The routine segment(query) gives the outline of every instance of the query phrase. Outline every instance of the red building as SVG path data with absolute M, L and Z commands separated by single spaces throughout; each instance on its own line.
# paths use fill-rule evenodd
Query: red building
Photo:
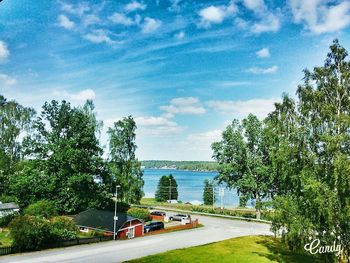
M 114 211 L 109 211 L 93 209 L 89 209 L 76 215 L 74 219 L 76 223 L 82 232 L 88 232 L 92 230 L 102 232 L 106 235 L 113 235 L 114 223 Z M 117 219 L 116 227 L 117 237 L 121 239 L 138 237 L 143 235 L 144 231 L 144 225 L 143 221 L 137 218 L 132 217 L 122 213 L 117 213 Z

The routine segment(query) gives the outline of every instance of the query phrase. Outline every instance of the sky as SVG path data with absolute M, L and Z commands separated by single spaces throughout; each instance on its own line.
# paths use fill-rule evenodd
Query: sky
M 125 116 L 132 115 L 137 122 L 137 157 L 142 160 L 211 160 L 211 143 L 220 139 L 220 134 L 233 119 L 242 119 L 251 112 L 262 119 L 271 111 L 284 92 L 294 96 L 298 84 L 302 83 L 303 69 L 322 65 L 333 39 L 337 38 L 345 48 L 350 49 L 350 1 L 310 0 L 293 0 L 283 1 L 261 0 L 209 1 L 161 0 L 104 0 L 85 1 L 58 0 L 43 1 L 3 0 L 0 4 L 0 93 L 9 99 L 13 99 L 24 105 L 34 107 L 39 113 L 45 101 L 68 99 L 73 105 L 83 105 L 88 98 L 94 101 L 98 117 L 105 123 L 100 141 L 108 152 L 106 131 L 113 123 Z

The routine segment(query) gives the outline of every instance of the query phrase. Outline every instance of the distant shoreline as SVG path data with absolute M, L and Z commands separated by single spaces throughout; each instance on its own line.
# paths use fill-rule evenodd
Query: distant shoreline
M 165 167 L 167 168 L 163 167 L 161 168 L 155 167 L 142 167 L 143 171 L 144 169 L 155 170 L 174 170 L 181 171 L 198 172 L 214 172 L 218 173 L 218 171 L 216 170 L 195 170 L 185 169 L 177 168 Z

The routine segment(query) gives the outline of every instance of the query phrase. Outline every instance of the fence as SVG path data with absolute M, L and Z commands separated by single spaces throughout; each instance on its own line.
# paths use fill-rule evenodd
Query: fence
M 86 244 L 100 242 L 104 241 L 113 240 L 113 236 L 100 236 L 102 237 L 97 237 L 81 238 L 72 240 L 60 241 L 53 243 L 44 245 L 43 249 L 54 248 L 64 247 L 78 245 L 82 244 Z M 11 254 L 19 252 L 21 252 L 19 248 L 12 246 L 8 247 L 0 247 L 0 256 L 3 255 Z

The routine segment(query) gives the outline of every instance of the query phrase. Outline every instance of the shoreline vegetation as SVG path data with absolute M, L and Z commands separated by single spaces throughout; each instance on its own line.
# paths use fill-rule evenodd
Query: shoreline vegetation
M 161 160 L 143 160 L 145 161 L 141 161 L 142 168 L 149 169 L 163 169 L 182 170 L 187 171 L 208 172 L 217 172 L 218 170 L 218 163 L 213 161 L 181 161 Z

